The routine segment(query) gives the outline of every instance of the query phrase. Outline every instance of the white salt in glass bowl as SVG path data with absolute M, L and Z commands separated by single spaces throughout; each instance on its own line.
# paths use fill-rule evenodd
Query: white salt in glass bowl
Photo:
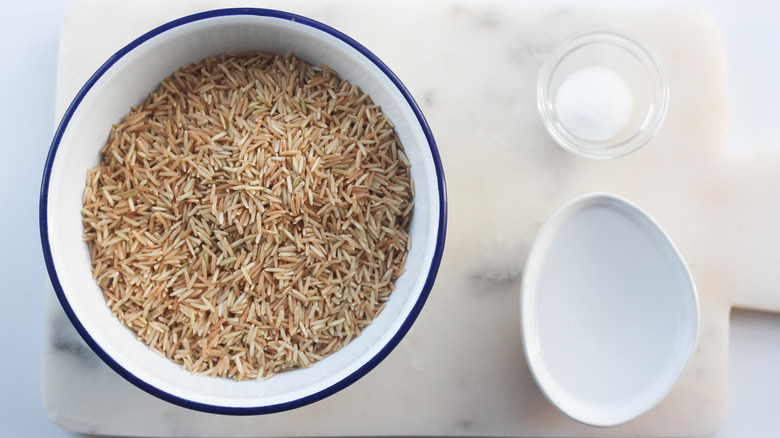
M 274 10 L 241 8 L 209 11 L 180 18 L 142 35 L 108 59 L 83 86 L 67 110 L 55 134 L 45 166 L 40 199 L 40 224 L 42 245 L 50 279 L 65 312 L 85 341 L 111 368 L 142 389 L 169 402 L 192 409 L 223 414 L 263 414 L 295 408 L 323 398 L 353 383 L 384 359 L 408 331 L 421 310 L 432 287 L 442 257 L 446 226 L 446 191 L 442 167 L 434 139 L 426 121 L 412 96 L 386 65 L 359 43 L 333 28 L 301 16 Z M 352 343 L 308 368 L 282 373 L 263 381 L 241 381 L 193 375 L 166 358 L 156 355 L 113 316 L 91 274 L 90 256 L 82 237 L 81 205 L 87 170 L 100 161 L 100 150 L 106 142 L 111 125 L 119 121 L 133 105 L 138 105 L 163 79 L 184 65 L 222 52 L 240 52 L 257 50 L 285 54 L 290 52 L 314 65 L 325 64 L 370 95 L 394 124 L 409 160 L 416 190 L 413 217 L 410 228 L 413 243 L 405 268 L 383 312 Z
M 617 158 L 638 150 L 654 137 L 662 125 L 667 111 L 669 95 L 668 85 L 661 62 L 648 46 L 630 34 L 613 29 L 602 29 L 577 33 L 566 38 L 553 49 L 541 67 L 537 85 L 537 107 L 546 128 L 553 139 L 566 150 L 585 157 L 599 159 Z

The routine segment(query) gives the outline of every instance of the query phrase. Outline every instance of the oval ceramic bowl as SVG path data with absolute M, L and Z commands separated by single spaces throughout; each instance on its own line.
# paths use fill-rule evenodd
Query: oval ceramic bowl
M 698 330 L 698 308 L 695 287 L 684 261 L 666 234 L 646 213 L 624 199 L 608 194 L 592 194 L 575 199 L 555 212 L 537 235 L 524 271 L 521 302 L 522 337 L 527 361 L 536 382 L 551 404 L 573 419 L 589 425 L 607 427 L 627 422 L 652 408 L 670 392 L 689 361 L 695 346 Z
M 305 17 L 273 10 L 240 8 L 209 11 L 177 19 L 148 32 L 114 54 L 83 86 L 66 112 L 56 132 L 45 166 L 40 202 L 40 222 L 43 251 L 52 284 L 67 315 L 86 342 L 113 369 L 139 387 L 167 401 L 193 409 L 224 414 L 260 414 L 295 408 L 329 396 L 360 378 L 387 356 L 414 323 L 433 285 L 443 251 L 446 225 L 446 195 L 443 171 L 432 133 L 412 96 L 389 68 L 367 49 L 339 31 Z M 325 64 L 370 95 L 395 125 L 397 133 L 412 164 L 411 173 L 416 185 L 415 208 L 410 228 L 413 243 L 406 266 L 384 311 L 349 345 L 310 367 L 280 374 L 264 381 L 238 381 L 193 375 L 172 362 L 155 354 L 112 316 L 92 275 L 87 246 L 82 242 L 81 201 L 87 169 L 97 164 L 111 125 L 119 121 L 133 105 L 137 105 L 166 77 L 184 65 L 222 52 L 242 52 L 255 50 L 284 54 L 291 52 L 314 65 Z

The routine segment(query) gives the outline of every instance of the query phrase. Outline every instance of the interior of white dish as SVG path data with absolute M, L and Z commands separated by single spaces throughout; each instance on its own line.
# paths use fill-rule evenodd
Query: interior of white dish
M 623 199 L 608 194 L 595 194 L 579 198 L 564 206 L 553 215 L 538 234 L 527 263 L 522 286 L 522 322 L 524 346 L 531 371 L 540 387 L 552 404 L 574 419 L 594 426 L 613 426 L 637 417 L 661 401 L 673 387 L 693 353 L 698 331 L 698 309 L 694 284 L 682 258 L 667 235 L 649 216 Z
M 275 17 L 248 15 L 228 15 L 212 17 L 172 27 L 135 47 L 109 67 L 86 94 L 74 112 L 61 139 L 51 169 L 47 209 L 47 222 L 52 260 L 64 296 L 77 319 L 95 343 L 120 366 L 148 385 L 183 399 L 213 405 L 233 407 L 267 406 L 294 401 L 330 388 L 367 364 L 391 340 L 413 310 L 424 287 L 436 248 L 439 212 L 439 185 L 431 149 L 414 111 L 393 82 L 382 70 L 352 46 L 332 35 L 307 25 Z M 340 351 L 308 368 L 280 374 L 263 381 L 234 382 L 228 379 L 192 375 L 167 359 L 155 354 L 112 316 L 91 274 L 91 262 L 83 239 L 81 208 L 86 172 L 100 161 L 99 151 L 106 142 L 110 126 L 120 120 L 133 105 L 137 105 L 166 77 L 183 65 L 223 52 L 241 52 L 252 50 L 268 51 L 283 54 L 291 52 L 312 64 L 325 64 L 370 95 L 395 124 L 398 135 L 412 164 L 411 171 L 416 190 L 414 215 L 411 225 L 412 246 L 406 266 L 406 273 L 400 277 L 387 307 L 361 335 Z

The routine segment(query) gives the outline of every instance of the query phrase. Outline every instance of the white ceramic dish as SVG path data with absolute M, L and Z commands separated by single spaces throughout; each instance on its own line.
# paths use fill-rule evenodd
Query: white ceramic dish
M 614 426 L 631 420 L 652 408 L 670 392 L 692 355 L 698 334 L 698 308 L 695 287 L 684 261 L 666 234 L 647 214 L 626 200 L 609 194 L 589 194 L 571 201 L 554 213 L 538 234 L 528 258 L 523 277 L 521 304 L 522 335 L 527 362 L 538 385 L 551 404 L 573 419 L 594 426 Z
M 373 368 L 397 345 L 417 317 L 433 285 L 443 251 L 446 223 L 446 194 L 443 171 L 434 139 L 422 114 L 409 92 L 385 64 L 360 44 L 336 30 L 304 17 L 274 10 L 241 8 L 203 12 L 173 21 L 144 34 L 111 57 L 84 85 L 66 112 L 54 138 L 45 167 L 40 202 L 41 239 L 49 275 L 62 306 L 81 336 L 107 364 L 138 387 L 173 403 L 193 409 L 224 414 L 261 414 L 290 409 L 321 399 L 349 385 Z M 382 314 L 345 348 L 306 369 L 279 374 L 268 380 L 236 382 L 226 379 L 192 375 L 165 358 L 159 357 L 114 318 L 91 274 L 90 256 L 82 239 L 81 202 L 87 169 L 97 164 L 111 125 L 119 121 L 133 105 L 138 105 L 159 82 L 185 64 L 224 52 L 239 52 L 254 50 L 285 54 L 290 52 L 315 65 L 324 63 L 369 94 L 393 122 L 412 166 L 411 171 L 416 190 L 414 215 L 410 228 L 413 243 L 406 266 L 407 271 L 395 282 L 397 287 Z

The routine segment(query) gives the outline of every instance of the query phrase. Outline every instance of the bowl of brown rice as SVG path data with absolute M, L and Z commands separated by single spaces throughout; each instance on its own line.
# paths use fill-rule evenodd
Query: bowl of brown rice
M 432 289 L 443 252 L 446 229 L 446 189 L 441 162 L 433 135 L 415 100 L 395 74 L 369 50 L 340 31 L 305 17 L 277 10 L 240 8 L 208 11 L 180 18 L 147 32 L 111 56 L 82 87 L 67 110 L 55 134 L 45 165 L 40 200 L 41 241 L 50 280 L 64 310 L 83 339 L 106 364 L 138 387 L 173 404 L 205 412 L 236 415 L 266 414 L 296 408 L 325 398 L 361 378 L 386 357 L 410 329 Z

